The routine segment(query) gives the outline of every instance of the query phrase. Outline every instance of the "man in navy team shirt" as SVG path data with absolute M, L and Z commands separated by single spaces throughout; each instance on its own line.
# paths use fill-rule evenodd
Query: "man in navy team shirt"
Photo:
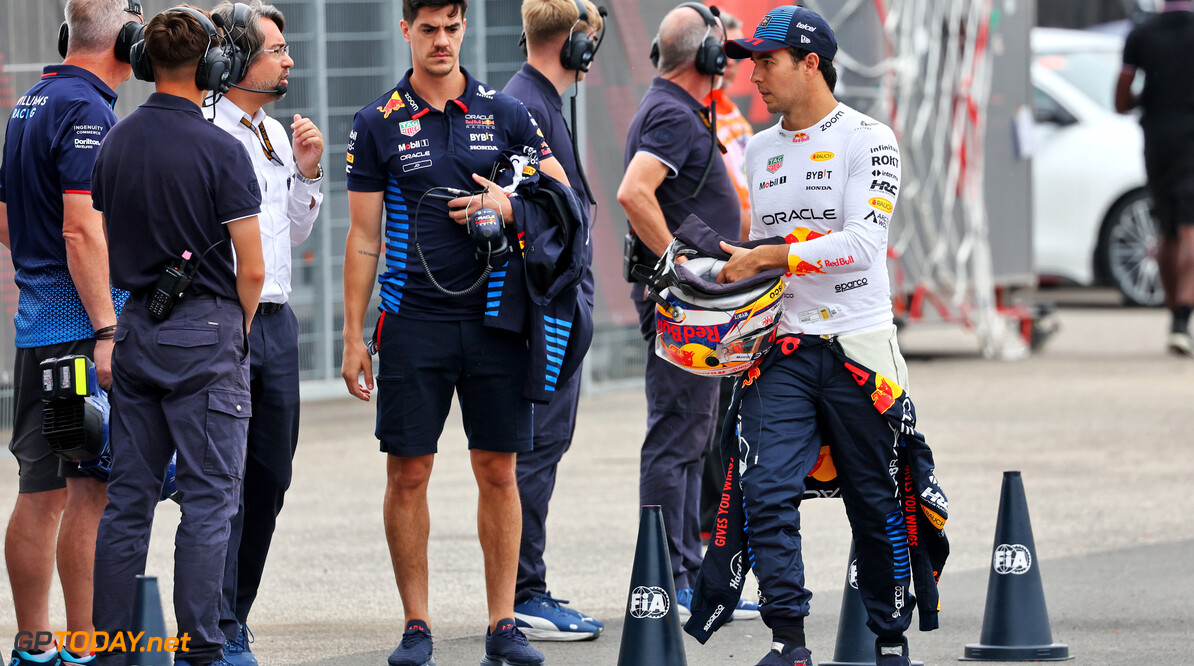
M 188 648 L 175 665 L 206 666 L 221 659 L 226 638 L 219 625 L 222 582 L 232 517 L 237 513 L 252 404 L 249 385 L 248 336 L 265 277 L 258 218 L 261 202 L 260 187 L 245 149 L 237 139 L 204 118 L 199 109 L 208 92 L 222 86 L 209 75 L 228 65 L 215 27 L 207 13 L 181 6 L 153 17 L 145 27 L 143 56 L 152 72 L 156 91 L 135 111 L 111 129 L 95 161 L 93 201 L 107 223 L 113 283 L 131 293 L 117 325 L 111 416 L 112 470 L 96 545 L 94 618 L 96 629 L 111 634 L 133 630 L 136 576 L 144 573 L 154 513 L 169 460 L 177 452 L 176 482 L 182 514 L 175 538 L 174 606 L 178 636 L 189 636 Z M 165 314 L 150 306 L 166 265 L 178 266 L 188 258 L 194 279 Z M 125 654 L 101 654 L 98 665 L 123 666 Z
M 374 339 L 379 355 L 376 435 L 388 457 L 384 514 L 387 538 L 406 621 L 403 638 L 388 660 L 392 666 L 421 666 L 432 662 L 432 638 L 429 630 L 427 544 L 430 521 L 426 493 L 438 440 L 455 391 L 458 395 L 478 490 L 478 532 L 483 551 L 489 613 L 484 664 L 539 664 L 544 659 L 515 627 L 513 607 L 521 519 L 516 477 L 516 453 L 531 450 L 531 402 L 521 394 L 530 359 L 526 335 L 484 326 L 484 318 L 494 304 L 480 278 L 487 263 L 462 225 L 482 204 L 495 210 L 505 223 L 513 222 L 513 205 L 496 185 L 484 178 L 503 150 L 529 148 L 539 153 L 541 171 L 565 183 L 567 178 L 529 114 L 519 102 L 477 81 L 458 65 L 468 3 L 463 0 L 404 0 L 401 31 L 411 47 L 413 67 L 397 86 L 356 113 L 346 163 L 350 216 L 344 266 L 344 344 L 342 376 L 351 395 L 368 401 L 374 385 L 372 360 L 363 340 L 363 326 L 374 280 L 380 281 L 381 313 Z M 445 201 L 426 194 L 436 188 L 485 189 L 485 194 Z M 377 260 L 384 250 L 387 270 L 378 279 Z M 505 263 L 493 267 L 493 279 L 505 272 Z
M 741 232 L 739 201 L 712 133 L 709 110 L 699 102 L 718 87 L 722 72 L 713 62 L 701 61 L 700 43 L 709 38 L 721 43 L 722 29 L 708 25 L 713 16 L 694 3 L 685 3 L 670 11 L 661 23 L 657 37 L 657 74 L 632 119 L 625 150 L 626 170 L 617 195 L 633 230 L 646 248 L 643 263 L 651 267 L 673 239 L 673 232 L 691 214 L 697 215 L 722 237 L 738 240 Z M 647 431 L 641 453 L 640 500 L 643 505 L 661 505 L 681 619 L 688 617 L 696 574 L 702 561 L 699 516 L 702 457 L 713 441 L 720 382 L 715 378 L 696 376 L 674 366 L 653 353 L 656 305 L 645 298 L 643 284 L 634 284 L 631 295 L 639 315 L 642 335 L 649 343 L 645 376 L 648 411 Z M 743 600 L 732 614 L 737 620 L 758 617 L 756 604 Z
M 80 354 L 94 358 L 101 387 L 110 386 L 114 325 L 127 293 L 110 287 L 107 250 L 100 214 L 91 208 L 91 174 L 98 147 L 115 121 L 115 89 L 131 76 L 127 46 L 118 54 L 117 36 L 126 22 L 140 23 L 139 7 L 122 0 L 91 2 L 72 0 L 65 6 L 69 38 L 64 64 L 46 67 L 40 81 L 18 100 L 8 123 L 0 174 L 0 241 L 10 248 L 20 295 L 15 321 L 14 420 L 11 449 L 19 464 L 19 494 L 7 529 L 5 558 L 12 588 L 18 630 L 23 633 L 50 632 L 49 595 L 56 557 L 65 599 L 68 631 L 81 632 L 91 630 L 91 582 L 96 529 L 106 501 L 104 484 L 81 473 L 76 464 L 57 459 L 41 431 L 43 408 L 39 363 L 49 358 Z M 85 659 L 61 649 L 57 655 L 18 644 L 13 651 L 13 664 L 22 665 L 60 658 L 68 660 Z
M 602 622 L 568 607 L 566 601 L 552 597 L 546 586 L 546 567 L 543 559 L 547 510 L 554 490 L 558 463 L 573 441 L 582 374 L 578 371 L 558 389 L 549 404 L 536 406 L 534 414 L 534 450 L 518 455 L 517 472 L 522 511 L 522 532 L 514 610 L 517 625 L 532 640 L 570 641 L 596 639 L 603 630 Z M 502 92 L 522 101 L 544 134 L 549 145 L 583 202 L 591 200 L 562 110 L 562 93 L 584 79 L 596 46 L 595 37 L 603 28 L 603 18 L 594 3 L 584 0 L 586 20 L 580 18 L 579 0 L 522 0 L 522 14 L 528 60 L 511 79 Z M 593 309 L 594 282 L 591 266 L 587 264 L 581 286 L 586 307 Z

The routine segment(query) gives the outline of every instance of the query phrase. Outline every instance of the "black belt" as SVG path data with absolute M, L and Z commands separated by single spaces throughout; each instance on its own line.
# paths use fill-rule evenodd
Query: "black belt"
M 281 310 L 286 305 L 283 303 L 261 302 L 256 309 L 256 316 L 264 316 L 273 314 Z

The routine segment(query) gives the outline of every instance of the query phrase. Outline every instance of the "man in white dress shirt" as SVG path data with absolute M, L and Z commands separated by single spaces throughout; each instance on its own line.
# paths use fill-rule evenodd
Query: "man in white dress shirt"
M 297 441 L 299 418 L 298 320 L 287 302 L 291 289 L 291 247 L 302 243 L 310 234 L 322 201 L 323 170 L 319 163 L 324 149 L 322 133 L 310 119 L 294 115 L 289 134 L 280 122 L 267 115 L 262 107 L 285 96 L 288 74 L 293 64 L 283 33 L 285 19 L 278 9 L 255 0 L 248 5 L 223 3 L 212 11 L 247 59 L 246 78 L 216 103 L 214 122 L 241 141 L 250 157 L 259 182 L 262 199 L 260 222 L 266 279 L 250 336 L 250 383 L 253 411 L 250 427 L 240 507 L 232 523 L 225 569 L 220 625 L 225 634 L 224 659 L 233 666 L 256 665 L 245 624 L 260 583 L 277 516 L 292 475 L 292 460 Z

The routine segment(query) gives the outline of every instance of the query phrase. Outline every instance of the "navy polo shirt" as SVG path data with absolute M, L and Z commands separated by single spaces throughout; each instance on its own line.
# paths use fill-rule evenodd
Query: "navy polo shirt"
M 521 146 L 536 146 L 543 158 L 553 156 L 550 147 L 524 106 L 518 101 L 479 82 L 462 68 L 466 81 L 464 94 L 446 104 L 443 111 L 432 108 L 412 90 L 409 80 L 411 69 L 398 85 L 355 114 L 347 156 L 347 189 L 362 192 L 384 192 L 386 271 L 379 277 L 382 309 L 416 319 L 456 320 L 479 319 L 485 314 L 485 288 L 470 297 L 454 298 L 439 293 L 427 278 L 414 246 L 415 220 L 417 211 L 417 237 L 425 258 L 437 282 L 449 290 L 464 290 L 476 281 L 484 267 L 465 228 L 449 218 L 447 202 L 423 195 L 435 186 L 472 190 L 479 188 L 470 174 L 488 177 L 501 150 Z
M 625 152 L 626 166 L 638 152 L 648 153 L 666 165 L 670 172 L 655 192 L 670 232 L 674 231 L 691 214 L 696 214 L 712 229 L 726 238 L 737 240 L 741 235 L 741 218 L 737 195 L 711 133 L 702 116 L 707 110 L 682 88 L 657 76 L 644 96 L 630 125 Z M 689 197 L 695 190 L 710 160 L 711 148 L 713 160 L 705 184 L 696 198 Z M 652 261 L 657 258 L 648 251 Z
M 91 194 L 92 167 L 101 142 L 117 120 L 112 108 L 117 94 L 91 72 L 69 64 L 46 67 L 40 81 L 18 100 L 8 122 L 0 173 L 0 200 L 6 203 L 12 257 L 19 294 L 18 310 L 14 318 L 17 348 L 37 347 L 92 338 L 94 330 L 71 279 L 63 236 L 64 194 Z M 112 297 L 118 315 L 128 294 L 113 288 Z
M 193 254 L 192 263 L 209 248 L 187 293 L 192 296 L 213 295 L 238 300 L 232 245 L 225 223 L 258 214 L 261 198 L 257 179 L 246 151 L 237 139 L 203 117 L 197 104 L 180 97 L 154 92 L 145 103 L 111 129 L 97 156 L 93 180 L 94 207 L 104 212 L 108 228 L 111 273 L 114 284 L 133 293 L 133 298 L 142 298 L 155 286 L 164 264 L 188 251 Z
M 562 111 L 562 99 L 555 87 L 546 77 L 528 63 L 524 63 L 520 70 L 512 77 L 503 90 L 504 93 L 521 101 L 541 129 L 554 156 L 560 163 L 571 185 L 583 203 L 589 200 L 577 166 L 578 162 Z M 594 277 L 590 265 L 586 269 L 582 282 L 582 288 L 591 304 L 594 292 Z

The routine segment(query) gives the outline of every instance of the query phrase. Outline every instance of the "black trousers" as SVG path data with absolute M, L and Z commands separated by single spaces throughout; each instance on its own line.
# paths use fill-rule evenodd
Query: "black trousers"
M 243 488 L 237 513 L 232 519 L 228 550 L 225 560 L 220 616 L 220 627 L 226 638 L 235 638 L 241 625 L 245 623 L 256 598 L 279 513 L 292 478 L 292 461 L 297 445 L 300 410 L 299 390 L 298 323 L 290 305 L 284 305 L 279 311 L 255 317 L 250 334 L 249 380 L 253 411 L 249 426 Z

